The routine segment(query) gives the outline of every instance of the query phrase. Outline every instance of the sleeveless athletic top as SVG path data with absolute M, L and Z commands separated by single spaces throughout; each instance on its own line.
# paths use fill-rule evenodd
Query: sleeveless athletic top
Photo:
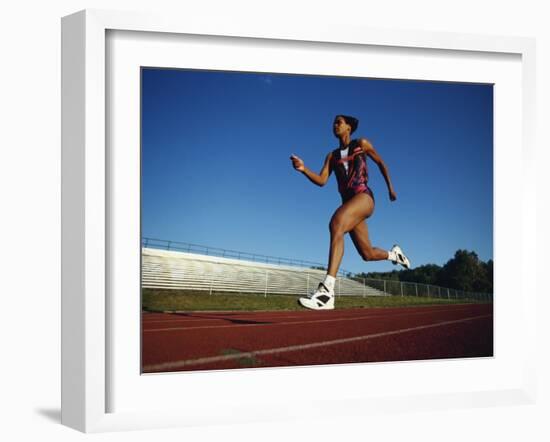
M 366 154 L 361 147 L 358 140 L 356 139 L 350 141 L 348 148 L 348 153 L 346 157 L 342 158 L 340 148 L 335 149 L 332 153 L 331 162 L 332 169 L 335 173 L 338 185 L 339 192 L 344 200 L 346 200 L 359 193 L 365 192 L 374 198 L 372 191 L 368 186 L 368 174 Z M 347 163 L 347 171 L 345 165 L 345 163 Z

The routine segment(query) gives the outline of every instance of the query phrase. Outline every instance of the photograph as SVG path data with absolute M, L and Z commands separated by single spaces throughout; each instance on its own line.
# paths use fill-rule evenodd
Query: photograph
M 491 358 L 494 354 L 493 316 L 494 84 L 279 73 L 164 68 L 141 66 L 141 374 L 195 371 L 247 369 L 465 358 Z

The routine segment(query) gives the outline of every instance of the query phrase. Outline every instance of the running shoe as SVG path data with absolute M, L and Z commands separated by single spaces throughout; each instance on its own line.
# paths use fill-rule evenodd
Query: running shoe
M 334 297 L 335 299 L 334 291 L 328 290 L 323 283 L 320 283 L 316 291 L 307 297 L 303 297 L 299 298 L 299 303 L 304 307 L 314 310 L 330 310 L 334 309 Z
M 410 269 L 410 262 L 409 260 L 398 245 L 394 245 L 391 250 L 396 258 L 396 260 L 392 260 L 393 265 L 394 264 L 399 264 L 406 268 L 406 269 Z

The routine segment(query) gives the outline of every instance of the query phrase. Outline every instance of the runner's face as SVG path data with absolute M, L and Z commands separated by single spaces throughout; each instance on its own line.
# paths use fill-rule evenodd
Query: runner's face
M 346 132 L 351 133 L 351 126 L 346 123 L 343 117 L 338 117 L 334 119 L 333 128 L 333 132 L 336 137 L 338 137 L 343 136 Z

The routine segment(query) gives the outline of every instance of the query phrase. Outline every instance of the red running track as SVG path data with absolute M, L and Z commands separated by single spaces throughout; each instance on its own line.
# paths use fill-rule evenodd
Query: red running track
M 232 312 L 142 313 L 142 369 L 144 373 L 253 367 L 296 366 L 324 364 L 476 357 L 493 356 L 493 304 L 462 305 L 398 308 L 381 308 L 322 311 Z

